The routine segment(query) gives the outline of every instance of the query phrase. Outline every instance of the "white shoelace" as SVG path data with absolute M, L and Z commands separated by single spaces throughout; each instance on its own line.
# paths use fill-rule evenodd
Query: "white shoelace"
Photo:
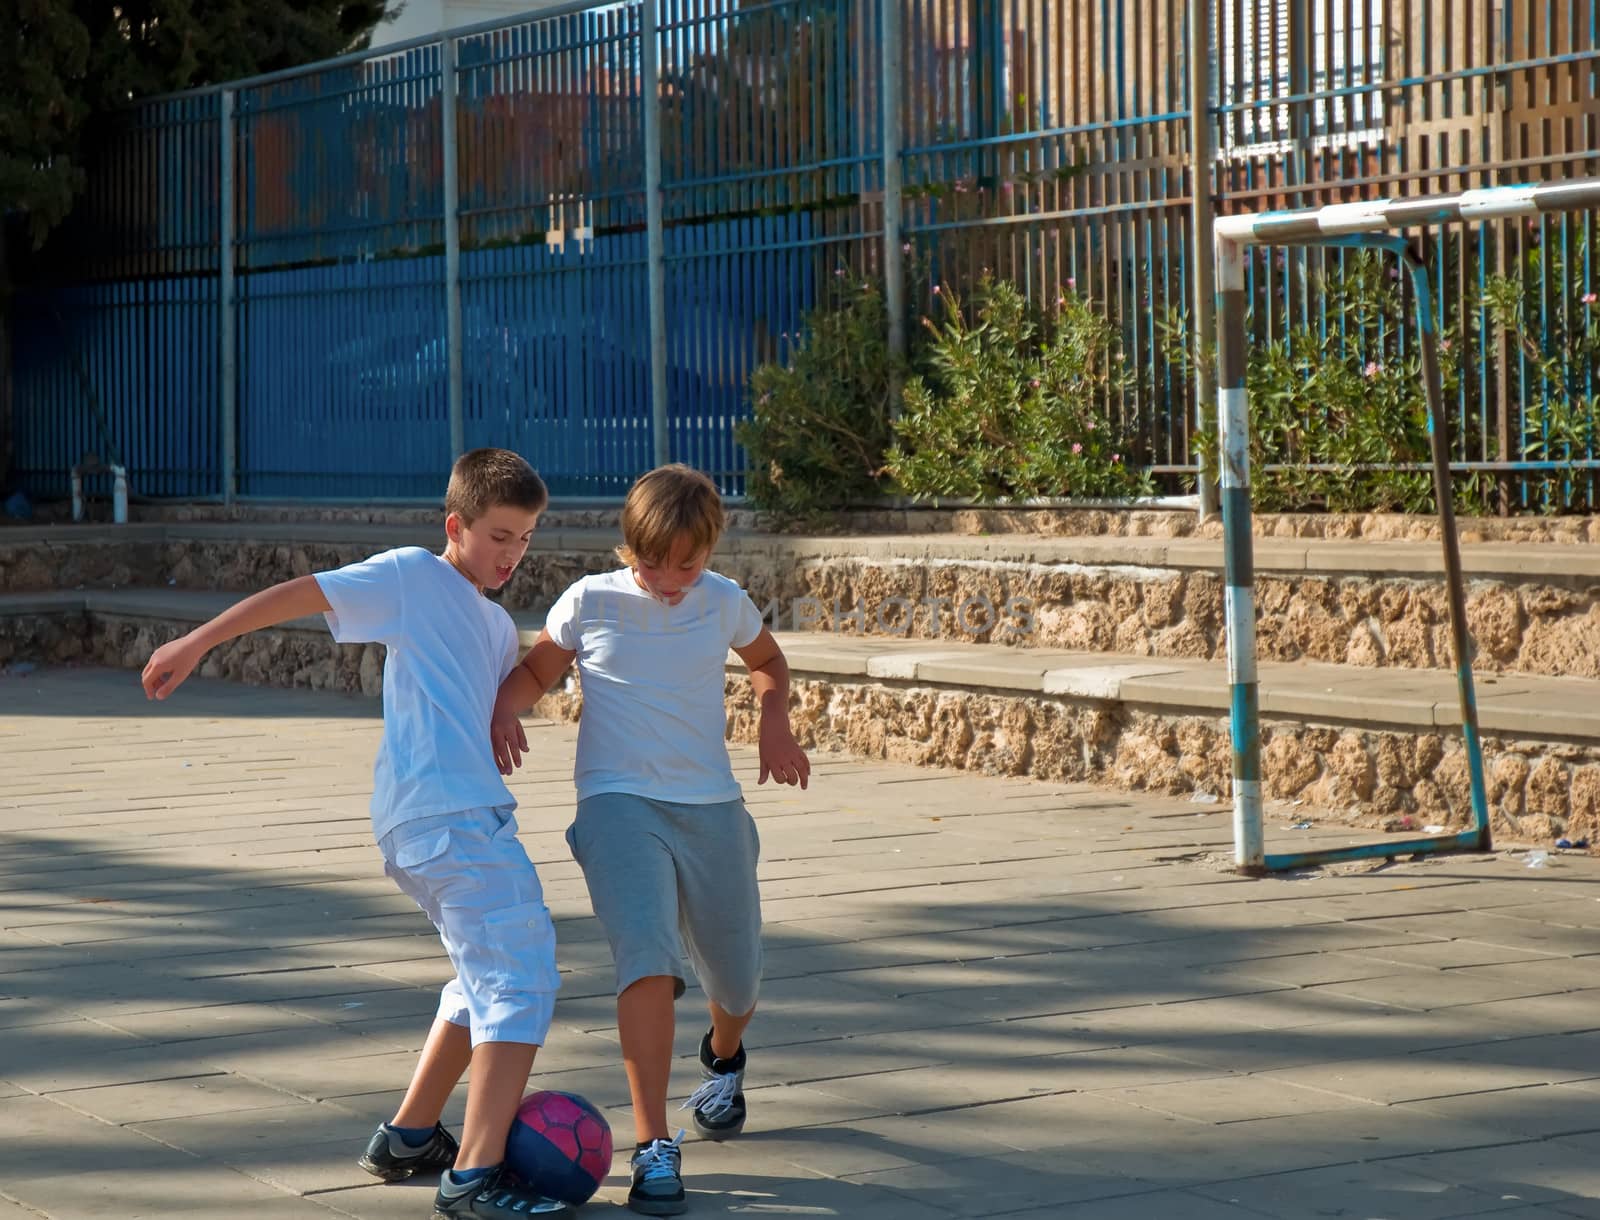
M 735 1072 L 709 1077 L 679 1108 L 703 1111 L 708 1119 L 715 1120 L 727 1114 L 732 1108 L 734 1098 L 740 1087 L 739 1074 Z
M 642 1182 L 678 1176 L 678 1165 L 679 1145 L 685 1134 L 681 1129 L 672 1140 L 656 1139 L 645 1149 L 639 1152 L 634 1163 L 635 1170 L 640 1173 Z

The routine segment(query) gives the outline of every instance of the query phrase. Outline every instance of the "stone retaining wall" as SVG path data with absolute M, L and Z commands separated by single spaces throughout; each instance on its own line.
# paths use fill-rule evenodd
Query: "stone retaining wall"
M 907 601 L 915 607 L 907 637 L 1178 658 L 1215 659 L 1226 654 L 1222 580 L 1210 572 L 1150 568 L 956 563 L 882 565 L 871 561 L 828 561 L 802 567 L 757 563 L 729 565 L 728 574 L 743 580 L 757 604 L 817 612 L 816 628 L 856 632 L 861 620 L 873 634 L 886 634 L 877 618 L 896 628 Z M 1258 654 L 1263 660 L 1312 661 L 1373 667 L 1454 669 L 1447 600 L 1442 581 L 1370 576 L 1281 575 L 1257 571 Z M 1469 581 L 1467 608 L 1477 671 L 1600 678 L 1600 585 L 1568 587 L 1531 578 L 1524 582 Z M 807 626 L 792 612 L 782 625 L 791 630 Z M 867 612 L 857 621 L 849 616 L 858 603 Z
M 282 627 L 253 633 L 212 649 L 200 667 L 199 676 L 228 679 L 249 685 L 330 691 L 380 697 L 385 650 L 381 644 L 338 644 L 323 628 Z M 65 615 L 0 615 L 0 666 L 24 661 L 45 665 L 81 663 L 141 671 L 155 649 L 190 630 L 195 623 L 162 621 L 130 614 L 97 612 Z
M 798 674 L 793 683 L 796 735 L 810 749 L 842 750 L 863 757 L 1052 780 L 1085 781 L 1176 795 L 1227 793 L 1232 760 L 1226 718 L 1165 708 L 882 683 L 844 682 Z M 1399 830 L 1419 830 L 1428 823 L 1462 827 L 1470 820 L 1465 763 L 1459 737 L 1267 721 L 1263 725 L 1264 792 L 1274 802 L 1303 802 L 1269 809 L 1269 815 L 1286 821 L 1326 813 Z M 1600 746 L 1490 738 L 1484 740 L 1496 833 L 1512 840 L 1541 841 L 1564 835 L 1600 843 Z M 337 645 L 322 631 L 279 629 L 239 639 L 208 655 L 201 674 L 256 684 L 378 695 L 381 690 L 382 646 Z M 0 617 L 0 659 L 56 663 L 81 661 L 141 670 L 152 650 L 187 627 L 123 615 Z M 748 677 L 731 672 L 726 681 L 730 739 L 754 745 L 758 722 Z M 541 714 L 570 722 L 581 713 L 581 695 L 572 676 L 540 705 Z
M 802 676 L 795 681 L 795 730 L 806 747 L 844 750 L 862 757 L 1054 780 L 1088 782 L 1175 795 L 1228 793 L 1232 753 L 1226 718 L 1157 708 L 878 683 L 839 682 Z M 1433 823 L 1459 829 L 1472 824 L 1465 754 L 1459 737 L 1297 724 L 1263 720 L 1263 788 L 1272 818 L 1286 823 L 1325 814 L 1395 831 L 1417 831 Z M 1600 844 L 1600 747 L 1491 738 L 1483 740 L 1494 832 L 1515 841 L 1541 841 L 1564 836 Z M 758 719 L 747 678 L 729 675 L 730 738 L 755 745 Z
M 41 665 L 75 663 L 89 658 L 91 633 L 88 616 L 80 612 L 67 614 L 40 614 L 0 615 L 0 670 L 21 664 Z
M 734 551 L 718 568 L 747 587 L 759 606 L 776 603 L 782 628 L 875 634 L 1161 657 L 1212 659 L 1223 655 L 1222 581 L 1211 572 L 1171 568 L 830 558 L 802 561 Z M 1257 573 L 1258 651 L 1263 659 L 1406 668 L 1453 668 L 1443 583 L 1399 577 L 1288 575 L 1262 571 Z M 289 578 L 350 563 L 371 553 L 371 543 L 220 543 L 208 540 L 31 543 L 6 548 L 0 534 L 0 593 L 148 585 L 248 593 Z M 1600 678 L 1600 585 L 1530 577 L 1526 582 L 1470 581 L 1468 608 L 1478 671 Z M 543 608 L 578 577 L 614 566 L 608 551 L 537 551 L 515 575 L 500 599 L 509 608 Z M 1028 609 L 1005 614 L 1008 603 Z

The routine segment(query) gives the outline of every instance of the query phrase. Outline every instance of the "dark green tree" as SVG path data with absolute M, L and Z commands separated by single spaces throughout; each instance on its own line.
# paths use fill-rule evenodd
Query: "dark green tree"
M 0 0 L 0 488 L 6 483 L 10 449 L 10 386 L 6 318 L 9 289 L 7 240 L 23 241 L 38 247 L 69 212 L 83 183 L 82 140 L 96 119 L 136 99 L 293 67 L 364 47 L 379 21 L 399 4 L 385 0 Z
M 83 178 L 79 156 L 81 134 L 94 117 L 139 98 L 297 66 L 366 46 L 374 27 L 394 4 L 385 0 L 0 0 L 0 215 L 21 216 L 35 245 L 64 217 Z
M 386 0 L 76 0 L 70 5 L 83 23 L 91 40 L 90 73 L 97 93 L 96 110 L 138 97 L 168 92 L 294 67 L 364 47 L 386 10 Z
M 83 93 L 90 47 L 87 30 L 69 5 L 46 0 L 0 0 L 0 216 L 24 213 L 36 242 L 65 215 L 81 182 L 81 172 L 71 156 L 89 107 Z

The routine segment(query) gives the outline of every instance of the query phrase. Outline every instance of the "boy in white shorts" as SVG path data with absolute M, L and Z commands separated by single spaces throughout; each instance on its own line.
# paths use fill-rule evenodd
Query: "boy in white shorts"
M 516 837 L 515 806 L 486 740 L 496 689 L 517 662 L 519 639 L 509 614 L 482 594 L 504 585 L 523 557 L 548 498 L 544 483 L 521 457 L 505 450 L 481 449 L 464 454 L 453 467 L 445 499 L 447 544 L 442 556 L 418 547 L 399 548 L 337 570 L 294 579 L 255 594 L 152 655 L 141 678 L 148 697 L 164 700 L 185 680 L 211 648 L 249 632 L 321 612 L 340 643 L 380 642 L 388 646 L 383 685 L 384 732 L 375 767 L 371 819 L 387 872 L 434 922 L 457 974 L 442 989 L 439 1009 L 406 1095 L 393 1119 L 378 1128 L 359 1164 L 373 1175 L 394 1182 L 420 1172 L 442 1172 L 432 1212 L 436 1220 L 500 1220 L 568 1212 L 503 1169 L 506 1141 L 538 1048 L 548 1035 L 558 986 L 554 931 L 537 873 Z M 440 1123 L 443 1107 L 470 1063 L 472 1070 L 460 1145 Z
M 558 599 L 534 648 L 502 685 L 492 724 L 495 757 L 508 775 L 528 746 L 517 715 L 531 707 L 577 659 L 583 700 L 575 774 L 579 808 L 567 837 L 613 951 L 617 975 L 619 1037 L 632 1096 L 636 1136 L 629 1207 L 646 1215 L 674 1215 L 685 1210 L 679 1135 L 669 1140 L 666 1107 L 674 1033 L 674 1001 L 684 990 L 680 958 L 686 948 L 708 999 L 712 1026 L 700 1043 L 702 1086 L 684 1103 L 705 1138 L 722 1139 L 738 1134 L 745 1121 L 743 1034 L 754 1012 L 761 974 L 758 832 L 743 803 L 725 743 L 724 674 L 729 648 L 745 660 L 760 707 L 760 779 L 807 786 L 809 762 L 792 734 L 788 714 L 789 670 L 777 643 L 742 588 L 704 567 L 725 523 L 720 497 L 709 478 L 675 464 L 646 473 L 631 489 L 622 512 L 622 569 L 578 581 Z

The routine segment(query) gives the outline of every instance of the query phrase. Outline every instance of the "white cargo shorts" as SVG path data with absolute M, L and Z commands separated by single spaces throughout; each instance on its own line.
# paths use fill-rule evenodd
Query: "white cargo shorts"
M 481 808 L 415 820 L 398 826 L 379 842 L 387 873 L 433 922 L 457 974 L 441 991 L 438 1014 L 450 1023 L 470 1028 L 471 1043 L 504 1042 L 543 1045 L 551 1025 L 559 982 L 555 954 L 555 933 L 536 870 L 516 836 L 517 824 L 510 808 Z

